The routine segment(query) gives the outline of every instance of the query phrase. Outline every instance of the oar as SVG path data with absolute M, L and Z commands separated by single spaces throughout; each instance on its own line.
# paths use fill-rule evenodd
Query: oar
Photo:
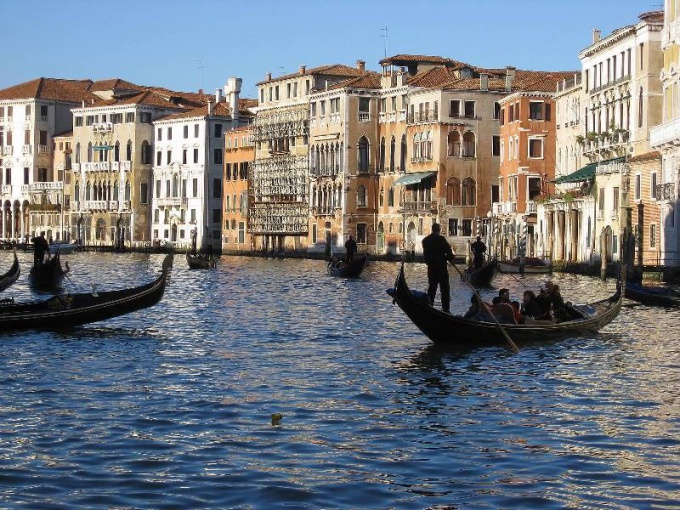
M 507 274 L 511 276 L 513 278 L 525 288 L 527 288 L 527 287 L 521 280 L 514 276 L 514 274 L 509 272 L 508 273 L 501 271 L 503 274 Z
M 490 315 L 493 319 L 500 330 L 503 334 L 506 340 L 510 346 L 515 352 L 519 352 L 519 348 L 517 346 L 510 337 L 497 318 L 481 297 L 476 288 L 472 285 L 469 282 L 465 281 L 466 285 L 471 289 L 476 297 L 485 309 Z M 463 279 L 463 275 L 456 265 L 452 262 L 449 263 L 456 269 L 462 280 Z

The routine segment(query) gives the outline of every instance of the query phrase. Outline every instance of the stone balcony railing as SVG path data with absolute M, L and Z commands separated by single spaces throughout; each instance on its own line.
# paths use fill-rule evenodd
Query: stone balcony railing
M 409 214 L 410 213 L 426 213 L 435 212 L 437 209 L 437 201 L 407 201 L 402 203 L 400 209 L 401 213 Z
M 188 199 L 181 197 L 162 197 L 155 199 L 156 204 L 160 207 L 173 207 L 171 206 L 187 207 L 188 203 Z
M 63 182 L 36 182 L 30 185 L 30 191 L 40 191 L 55 190 L 59 190 L 63 189 Z
M 650 146 L 654 148 L 660 148 L 664 146 L 671 146 L 680 143 L 680 117 L 652 128 L 650 131 Z
M 517 211 L 517 202 L 499 202 L 493 204 L 493 213 L 496 215 L 516 213 Z
M 656 193 L 656 199 L 659 200 L 670 201 L 675 199 L 675 183 L 665 183 L 663 184 L 658 184 L 655 191 Z

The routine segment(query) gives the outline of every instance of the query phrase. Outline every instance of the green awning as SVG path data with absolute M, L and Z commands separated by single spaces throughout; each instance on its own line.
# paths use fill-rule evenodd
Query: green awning
M 94 151 L 95 150 L 109 150 L 113 149 L 113 146 L 109 145 L 96 145 L 92 147 Z
M 428 172 L 422 172 L 408 173 L 400 178 L 394 182 L 394 186 L 403 185 L 410 185 L 417 184 L 421 182 L 425 179 L 430 177 L 436 174 L 433 170 Z
M 572 173 L 564 176 L 559 177 L 553 181 L 557 184 L 561 184 L 568 183 L 586 181 L 594 178 L 598 166 L 625 162 L 625 157 L 618 157 L 607 160 L 591 163 Z
M 569 183 L 590 180 L 594 178 L 596 170 L 598 163 L 591 163 L 572 173 L 558 178 L 553 181 L 557 184 Z

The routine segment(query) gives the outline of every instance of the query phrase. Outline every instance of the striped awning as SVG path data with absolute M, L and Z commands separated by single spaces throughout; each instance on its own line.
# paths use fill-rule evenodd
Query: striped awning
M 421 182 L 425 179 L 430 177 L 436 174 L 433 170 L 428 172 L 422 172 L 408 173 L 400 178 L 396 181 L 394 183 L 395 186 L 402 185 L 410 185 L 417 184 Z

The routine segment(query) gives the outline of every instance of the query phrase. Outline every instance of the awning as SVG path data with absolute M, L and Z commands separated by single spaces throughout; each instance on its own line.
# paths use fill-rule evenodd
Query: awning
M 557 184 L 569 183 L 590 180 L 594 178 L 596 170 L 598 163 L 591 163 L 572 173 L 558 178 L 553 181 Z
M 109 150 L 113 149 L 113 146 L 109 145 L 96 145 L 92 147 L 94 151 L 95 150 Z
M 564 176 L 559 177 L 552 182 L 559 184 L 577 182 L 590 180 L 594 178 L 598 166 L 616 163 L 620 163 L 625 161 L 625 157 L 619 157 L 592 163 L 591 163 L 572 173 Z
M 421 182 L 425 179 L 431 177 L 437 173 L 434 171 L 430 171 L 428 172 L 421 172 L 409 173 L 401 177 L 396 181 L 394 182 L 393 186 L 402 185 L 411 185 L 416 184 Z

